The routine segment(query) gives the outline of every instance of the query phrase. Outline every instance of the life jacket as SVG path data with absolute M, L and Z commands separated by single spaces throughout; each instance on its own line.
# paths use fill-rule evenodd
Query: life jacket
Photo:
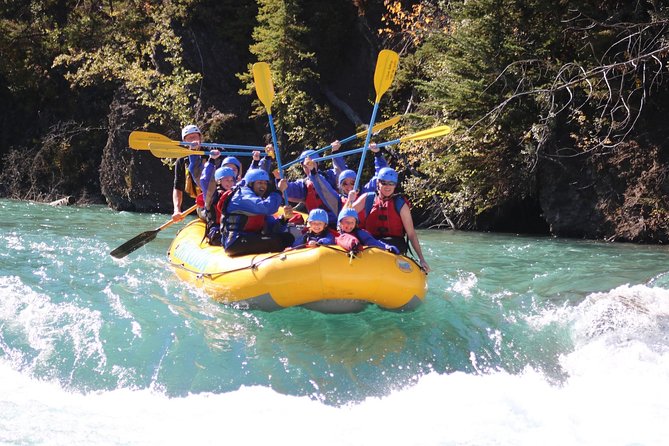
M 296 225 L 301 225 L 305 224 L 304 218 L 303 218 L 302 214 L 298 212 L 294 212 L 292 217 L 286 221 L 288 222 L 286 223 L 292 223 Z
M 365 213 L 364 228 L 376 238 L 385 237 L 404 237 L 405 233 L 404 227 L 400 215 L 400 210 L 404 204 L 409 205 L 408 199 L 400 195 L 394 195 L 387 200 L 383 200 L 376 194 L 372 193 L 368 193 L 365 202 Z
M 197 198 L 198 194 L 202 193 L 199 186 L 195 182 L 192 177 L 189 169 L 187 163 L 184 164 L 186 173 L 185 174 L 185 192 L 192 198 Z
M 205 210 L 205 221 L 206 225 L 205 232 L 205 238 L 209 239 L 209 244 L 217 246 L 221 244 L 220 226 L 221 210 L 219 206 L 222 204 L 221 195 L 222 197 L 221 190 L 217 187 L 214 192 L 212 198 L 209 208 Z
M 307 190 L 305 200 L 305 205 L 308 211 L 318 208 L 323 209 L 327 211 L 328 209 L 323 201 L 318 194 L 313 183 L 308 179 L 305 184 Z
M 265 215 L 260 214 L 256 215 L 250 215 L 231 213 L 227 211 L 230 201 L 234 194 L 242 188 L 241 184 L 223 193 L 219 199 L 219 203 L 221 211 L 221 218 L 220 225 L 221 231 L 229 233 L 238 232 L 261 232 L 265 224 Z

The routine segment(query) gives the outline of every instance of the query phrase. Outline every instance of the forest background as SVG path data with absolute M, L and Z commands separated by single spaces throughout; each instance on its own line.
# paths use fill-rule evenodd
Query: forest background
M 179 140 L 182 125 L 196 122 L 203 130 L 206 141 L 245 144 L 264 144 L 268 131 L 265 110 L 255 97 L 249 66 L 260 60 L 270 64 L 277 94 L 273 107 L 284 161 L 292 160 L 305 148 L 320 147 L 361 130 L 369 121 L 374 100 L 373 73 L 378 52 L 386 47 L 400 53 L 399 68 L 390 90 L 382 97 L 378 122 L 401 113 L 401 123 L 376 137 L 377 143 L 445 123 L 455 128 L 449 137 L 391 146 L 385 156 L 401 175 L 403 192 L 410 197 L 420 226 L 528 233 L 652 243 L 669 242 L 669 149 L 668 102 L 669 6 L 667 1 L 521 0 L 259 0 L 255 1 L 211 0 L 138 1 L 134 0 L 4 0 L 0 1 L 0 197 L 47 201 L 69 195 L 84 203 L 105 203 L 117 210 L 171 212 L 172 175 L 168 167 L 148 153 L 128 149 L 128 133 L 145 129 Z M 356 167 L 358 158 L 350 157 L 349 165 Z

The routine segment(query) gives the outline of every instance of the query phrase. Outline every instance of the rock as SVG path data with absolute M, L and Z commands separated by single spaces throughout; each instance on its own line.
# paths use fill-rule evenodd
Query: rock
M 121 88 L 115 95 L 110 107 L 109 121 L 109 136 L 103 152 L 100 170 L 100 180 L 101 190 L 111 208 L 124 211 L 172 213 L 172 194 L 173 174 L 171 169 L 148 151 L 137 151 L 128 147 L 128 137 L 131 130 L 143 129 L 146 123 L 148 114 L 145 110 L 138 108 L 132 96 Z
M 590 153 L 569 157 L 548 157 L 542 160 L 538 177 L 541 208 L 553 234 L 558 236 L 646 243 L 669 243 L 669 169 L 661 147 L 652 143 L 630 140 L 606 152 Z
M 76 200 L 74 196 L 67 196 L 60 199 L 50 202 L 49 204 L 53 206 L 68 206 L 74 204 Z

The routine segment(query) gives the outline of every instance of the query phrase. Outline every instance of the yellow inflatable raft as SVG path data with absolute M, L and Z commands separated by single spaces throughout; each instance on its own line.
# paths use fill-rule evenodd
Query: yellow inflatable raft
M 177 234 L 168 251 L 168 257 L 178 277 L 187 282 L 202 288 L 217 301 L 234 304 L 241 307 L 272 311 L 294 306 L 302 306 L 312 310 L 328 313 L 347 313 L 360 311 L 370 304 L 375 304 L 384 309 L 396 311 L 411 311 L 423 302 L 427 289 L 427 276 L 412 259 L 374 248 L 369 248 L 353 257 L 337 246 L 326 246 L 292 250 L 281 253 L 269 253 L 236 257 L 228 257 L 221 247 L 211 246 L 202 241 L 204 232 L 204 223 L 197 220 L 188 224 Z

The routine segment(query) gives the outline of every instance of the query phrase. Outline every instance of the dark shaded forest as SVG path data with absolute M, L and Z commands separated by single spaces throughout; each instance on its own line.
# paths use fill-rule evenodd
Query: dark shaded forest
M 647 243 L 669 242 L 669 90 L 667 61 L 669 52 L 669 1 L 519 0 L 429 0 L 417 1 L 369 0 L 176 0 L 172 1 L 94 0 L 3 1 L 0 11 L 0 196 L 25 200 L 49 201 L 72 195 L 81 203 L 105 203 L 117 210 L 170 212 L 171 166 L 147 153 L 128 149 L 128 134 L 135 129 L 156 132 L 178 140 L 183 124 L 198 123 L 207 141 L 264 145 L 268 131 L 265 109 L 256 97 L 249 67 L 257 60 L 270 63 L 276 92 L 273 109 L 283 160 L 292 160 L 305 148 L 319 147 L 366 128 L 374 101 L 373 70 L 379 50 L 386 48 L 400 53 L 399 67 L 390 90 L 382 98 L 376 122 L 401 114 L 403 120 L 374 139 L 380 142 L 446 123 L 455 129 L 449 136 L 390 146 L 384 154 L 401 175 L 403 192 L 410 197 L 419 226 L 540 234 Z

